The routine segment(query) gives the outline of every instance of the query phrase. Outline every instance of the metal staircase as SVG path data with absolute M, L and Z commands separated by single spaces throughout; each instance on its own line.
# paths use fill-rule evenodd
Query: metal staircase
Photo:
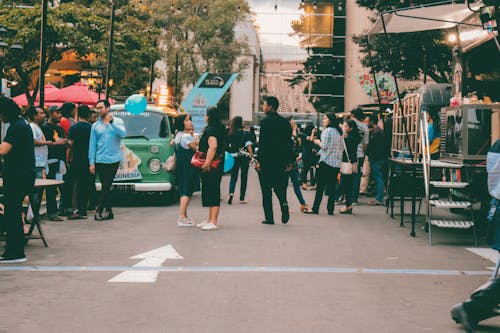
M 454 181 L 453 173 L 458 174 L 463 168 L 467 174 L 467 170 L 462 163 L 450 163 L 438 160 L 431 160 L 429 147 L 430 143 L 428 137 L 428 122 L 423 112 L 420 117 L 420 130 L 422 161 L 424 173 L 425 193 L 425 197 L 427 210 L 426 215 L 426 225 L 428 229 L 429 242 L 432 246 L 432 231 L 433 227 L 437 228 L 458 229 L 472 229 L 474 237 L 474 243 L 477 247 L 477 237 L 472 204 L 472 195 L 469 183 L 460 180 Z M 470 218 L 464 219 L 460 219 L 450 216 L 451 213 L 445 214 L 446 210 L 454 210 L 458 209 L 466 211 L 470 214 Z M 448 189 L 448 198 L 431 199 L 431 193 L 436 189 Z M 440 181 L 435 180 L 431 180 L 431 171 L 436 169 L 442 169 L 441 174 L 444 179 Z M 460 201 L 454 200 L 452 196 L 461 197 Z

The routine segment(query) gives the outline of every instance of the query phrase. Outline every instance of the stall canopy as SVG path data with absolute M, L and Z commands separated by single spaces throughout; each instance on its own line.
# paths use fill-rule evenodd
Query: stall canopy
M 405 33 L 432 30 L 445 29 L 454 27 L 458 24 L 466 24 L 467 19 L 475 14 L 468 8 L 467 4 L 461 3 L 458 4 L 451 1 L 444 1 L 432 6 L 407 8 L 385 12 L 379 16 L 375 24 L 367 33 L 369 35 L 384 33 L 384 21 L 387 33 Z M 478 10 L 482 6 L 482 2 L 476 2 L 470 6 L 474 10 Z

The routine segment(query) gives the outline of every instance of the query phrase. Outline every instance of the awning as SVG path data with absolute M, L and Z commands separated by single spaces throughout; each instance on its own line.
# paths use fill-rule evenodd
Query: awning
M 367 33 L 368 35 L 384 33 L 382 16 L 385 22 L 387 33 L 405 33 L 432 30 L 445 29 L 452 28 L 465 21 L 475 13 L 468 8 L 467 4 L 455 4 L 451 3 L 425 7 L 401 9 L 387 12 L 379 16 L 375 24 Z M 472 10 L 477 10 L 482 6 L 482 2 L 471 4 Z

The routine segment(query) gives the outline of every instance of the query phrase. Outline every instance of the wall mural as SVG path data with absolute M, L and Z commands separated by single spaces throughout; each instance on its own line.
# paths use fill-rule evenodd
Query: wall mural
M 393 78 L 388 74 L 377 74 L 377 83 L 381 100 L 381 104 L 389 104 L 397 98 L 397 94 L 395 84 Z M 369 98 L 371 103 L 378 103 L 377 92 L 375 88 L 375 83 L 373 78 L 371 74 L 362 74 L 358 72 L 356 74 L 356 78 L 359 83 Z

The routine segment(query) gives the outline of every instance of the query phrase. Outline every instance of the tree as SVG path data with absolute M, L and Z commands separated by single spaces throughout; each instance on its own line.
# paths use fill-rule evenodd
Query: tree
M 374 72 L 381 72 L 392 73 L 404 79 L 413 80 L 419 78 L 422 74 L 426 74 L 438 83 L 448 83 L 451 79 L 450 73 L 452 56 L 451 47 L 445 41 L 445 33 L 442 31 L 425 31 L 423 32 L 392 34 L 388 35 L 388 40 L 382 35 L 373 35 L 369 37 L 370 46 L 372 50 L 373 68 Z M 435 0 L 415 0 L 402 2 L 398 0 L 378 1 L 360 0 L 356 1 L 359 6 L 367 8 L 378 13 L 395 8 L 407 7 L 410 5 L 417 5 L 435 3 Z M 354 37 L 354 41 L 361 47 L 361 52 L 365 54 L 362 60 L 362 64 L 366 67 L 371 67 L 368 55 L 368 47 L 365 35 Z M 392 55 L 388 50 L 392 49 Z
M 40 32 L 40 14 L 41 10 L 39 5 L 30 8 L 22 7 L 12 7 L 5 3 L 0 8 L 0 24 L 8 30 L 6 40 L 9 44 L 20 43 L 23 47 L 22 52 L 8 52 L 6 59 L 6 76 L 19 82 L 19 89 L 25 93 L 30 105 L 33 105 L 38 92 L 39 64 Z M 91 53 L 95 45 L 99 43 L 102 39 L 107 27 L 106 21 L 96 15 L 88 8 L 69 3 L 49 10 L 48 15 L 48 22 L 45 37 L 47 48 L 46 64 L 42 71 L 41 75 L 45 75 L 46 71 L 53 62 L 60 60 L 65 52 L 72 51 L 80 58 Z M 28 93 L 32 89 L 34 90 L 32 94 Z
M 154 16 L 155 26 L 162 30 L 160 42 L 164 48 L 163 57 L 167 63 L 167 72 L 168 84 L 176 87 L 175 96 L 176 100 L 180 100 L 182 96 L 181 88 L 196 83 L 202 73 L 207 71 L 220 73 L 239 72 L 245 68 L 247 64 L 237 58 L 247 52 L 248 46 L 246 40 L 238 40 L 235 35 L 235 27 L 238 21 L 245 19 L 249 14 L 249 7 L 246 1 L 242 0 L 179 0 L 172 2 L 159 2 L 150 0 L 151 6 L 156 6 Z
M 61 59 L 64 52 L 73 51 L 80 60 L 91 55 L 98 58 L 104 67 L 108 45 L 110 6 L 108 1 L 93 1 L 79 0 L 77 1 L 67 1 L 48 11 L 48 22 L 45 38 L 47 46 L 46 65 L 41 74 L 46 73 L 51 64 Z M 150 14 L 125 0 L 119 0 L 117 4 L 115 27 L 114 52 L 111 77 L 113 81 L 112 92 L 117 95 L 127 95 L 145 89 L 149 76 L 150 63 L 159 59 L 159 53 L 155 41 L 158 37 L 158 31 L 150 26 Z M 21 43 L 24 51 L 17 53 L 9 52 L 6 61 L 6 76 L 19 82 L 18 90 L 26 94 L 29 104 L 33 105 L 38 91 L 40 35 L 40 5 L 29 7 L 12 6 L 13 1 L 0 4 L 0 24 L 9 30 L 5 39 L 9 44 Z

